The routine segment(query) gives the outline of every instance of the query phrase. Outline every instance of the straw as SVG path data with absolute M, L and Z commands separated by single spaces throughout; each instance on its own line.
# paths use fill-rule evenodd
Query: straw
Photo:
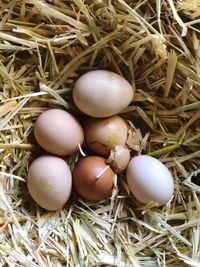
M 91 1 L 63 1 L 29 0 L 27 1 L 1 1 L 0 8 L 0 138 L 0 232 L 1 236 L 0 255 L 0 266 L 26 266 L 30 267 L 79 266 L 156 267 L 199 266 L 200 258 L 199 248 L 200 202 L 199 198 L 200 188 L 189 179 L 191 173 L 200 167 L 200 70 L 199 66 L 200 50 L 199 34 L 200 8 L 200 1 L 187 0 L 177 1 L 168 0 L 110 1 L 97 0 Z M 121 75 L 131 83 L 135 94 L 132 102 L 120 115 L 132 122 L 142 132 L 141 154 L 148 154 L 159 159 L 168 167 L 174 178 L 175 186 L 174 195 L 170 202 L 162 207 L 155 207 L 152 202 L 145 206 L 137 202 L 127 186 L 124 173 L 115 177 L 115 186 L 111 197 L 98 203 L 87 203 L 73 193 L 70 199 L 62 210 L 55 212 L 49 212 L 42 209 L 31 199 L 26 186 L 26 178 L 29 165 L 35 156 L 42 153 L 33 137 L 33 127 L 36 119 L 44 111 L 54 107 L 81 114 L 73 104 L 71 93 L 75 82 L 80 75 L 94 69 L 105 69 L 113 71 Z M 66 159 L 71 169 L 78 159 L 88 154 L 88 148 L 79 146 L 79 151 Z

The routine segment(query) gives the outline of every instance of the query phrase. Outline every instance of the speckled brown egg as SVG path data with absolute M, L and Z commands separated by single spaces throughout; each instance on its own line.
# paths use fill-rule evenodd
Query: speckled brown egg
M 97 201 L 102 200 L 108 197 L 111 193 L 113 188 L 114 180 L 115 175 L 111 168 L 106 163 L 104 158 L 96 156 L 88 156 L 78 161 L 74 168 L 72 175 L 73 179 L 73 184 L 75 189 L 79 194 L 82 198 L 91 201 Z
M 58 157 L 54 156 L 42 156 L 33 161 L 29 168 L 27 180 L 27 184 L 29 192 L 32 197 L 38 205 L 45 209 L 50 210 L 58 210 L 62 208 L 69 198 L 71 193 L 72 183 L 72 175 L 67 163 L 62 159 Z
M 84 138 L 84 133 L 82 128 L 79 122 L 69 113 L 63 110 L 59 109 L 53 109 L 46 111 L 40 115 L 36 121 L 34 128 L 34 135 L 36 140 L 41 147 L 45 150 L 53 154 L 61 156 L 71 155 L 78 150 L 78 145 L 82 145 Z

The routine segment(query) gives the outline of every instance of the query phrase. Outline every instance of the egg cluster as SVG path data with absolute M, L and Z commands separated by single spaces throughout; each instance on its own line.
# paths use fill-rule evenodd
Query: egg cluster
M 103 70 L 95 70 L 87 73 L 81 76 L 75 84 L 72 94 L 73 100 L 77 108 L 86 115 L 86 119 L 82 124 L 71 114 L 66 111 L 59 109 L 51 109 L 41 114 L 36 121 L 34 128 L 34 135 L 37 142 L 48 154 L 40 157 L 33 161 L 29 168 L 27 180 L 28 191 L 37 204 L 48 210 L 56 210 L 61 209 L 68 200 L 71 194 L 72 186 L 82 198 L 88 201 L 99 201 L 104 199 L 111 194 L 114 184 L 114 179 L 115 175 L 126 170 L 126 179 L 131 191 L 136 198 L 143 203 L 155 202 L 157 206 L 162 205 L 169 201 L 173 194 L 174 185 L 172 176 L 167 168 L 158 160 L 149 156 L 143 155 L 138 155 L 141 149 L 141 143 L 142 137 L 140 131 L 129 121 L 124 119 L 117 114 L 124 110 L 131 102 L 133 98 L 133 91 L 131 85 L 122 77 L 112 72 Z M 83 157 L 77 162 L 72 171 L 66 162 L 62 157 L 71 155 L 80 149 L 85 142 L 90 151 L 96 154 Z

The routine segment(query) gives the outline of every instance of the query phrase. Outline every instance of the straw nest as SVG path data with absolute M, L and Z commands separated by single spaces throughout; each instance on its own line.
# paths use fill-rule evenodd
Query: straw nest
M 1 149 L 0 192 L 0 266 L 26 266 L 31 267 L 42 266 L 144 266 L 148 267 L 159 266 L 200 266 L 200 212 L 199 187 L 192 184 L 188 176 L 200 166 L 200 30 L 199 26 L 200 8 L 200 1 L 196 0 L 147 0 L 133 1 L 115 0 L 73 1 L 7 0 L 0 3 L 1 20 L 0 25 L 0 81 L 1 93 L 0 118 Z M 134 102 L 121 114 L 133 121 L 141 130 L 143 135 L 142 153 L 155 156 L 168 166 L 173 175 L 175 183 L 175 191 L 173 199 L 166 205 L 161 208 L 141 207 L 131 195 L 124 179 L 124 175 L 119 176 L 111 198 L 97 204 L 87 204 L 74 195 L 61 212 L 48 212 L 41 209 L 29 198 L 26 186 L 26 176 L 29 164 L 34 157 L 42 153 L 33 139 L 32 130 L 36 118 L 45 110 L 54 107 L 75 111 L 71 96 L 74 81 L 83 73 L 92 69 L 106 69 L 111 70 L 125 77 L 132 85 L 135 92 Z M 66 159 L 72 168 L 80 154 L 76 154 Z

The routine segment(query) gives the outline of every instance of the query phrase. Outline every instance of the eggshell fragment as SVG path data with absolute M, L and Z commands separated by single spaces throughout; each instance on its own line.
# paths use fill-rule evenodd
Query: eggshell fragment
M 58 157 L 54 156 L 42 156 L 38 158 L 30 165 L 28 173 L 27 182 L 28 189 L 30 194 L 37 204 L 43 208 L 49 210 L 58 210 L 62 208 L 69 198 L 71 193 L 72 183 L 72 177 L 71 172 L 66 162 L 62 159 Z
M 118 146 L 118 145 L 113 149 L 112 149 L 109 157 L 106 161 L 106 163 L 108 163 L 114 171 L 115 173 L 119 173 L 125 170 L 129 162 L 130 158 L 130 153 L 129 149 L 122 146 Z
M 55 154 L 60 156 L 69 155 L 73 153 L 78 150 L 78 144 L 82 145 L 84 138 L 84 133 L 82 128 L 79 122 L 69 113 L 63 110 L 59 109 L 52 109 L 47 111 L 46 111 L 40 115 L 36 121 L 34 128 L 34 135 L 36 140 L 41 147 L 50 153 Z
M 130 149 L 134 151 L 139 152 L 141 148 L 142 135 L 140 129 L 137 129 L 134 125 L 130 120 L 128 120 L 126 121 L 129 127 L 128 128 L 128 136 L 126 142 L 126 146 L 130 148 Z
M 133 90 L 131 85 L 122 77 L 116 73 L 104 70 L 95 70 L 86 73 L 79 78 L 75 84 L 73 91 L 73 99 L 77 107 L 84 113 L 90 116 L 95 117 L 106 117 L 111 116 L 120 112 L 128 106 L 131 102 L 133 98 Z
M 126 179 L 131 191 L 136 198 L 141 202 L 145 204 L 152 202 L 159 206 L 164 204 L 168 202 L 172 197 L 174 189 L 174 184 L 173 179 L 171 174 L 165 165 L 155 158 L 145 155 L 141 155 L 132 158 L 128 165 L 126 173 Z
M 110 195 L 113 187 L 114 181 L 114 177 L 115 175 L 111 168 L 106 163 L 104 158 L 96 156 L 89 156 L 84 158 L 77 162 L 74 168 L 73 173 L 73 183 L 74 187 L 81 197 L 87 200 L 92 201 L 98 201 L 104 199 Z

